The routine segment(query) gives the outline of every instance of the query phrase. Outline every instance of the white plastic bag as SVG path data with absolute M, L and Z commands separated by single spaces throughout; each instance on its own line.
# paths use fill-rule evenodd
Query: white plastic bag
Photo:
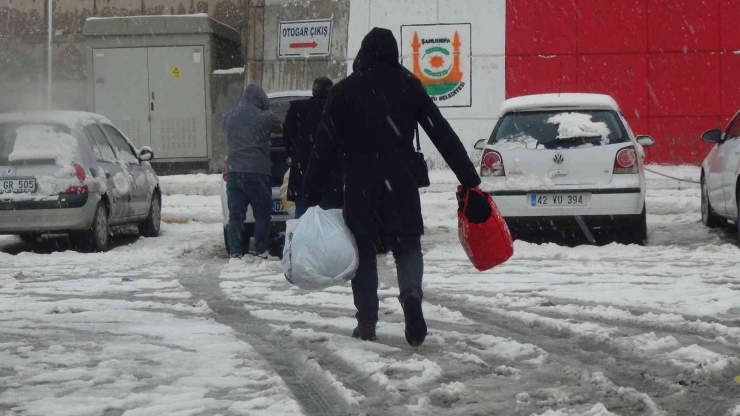
M 353 278 L 358 267 L 359 259 L 355 240 L 344 221 L 341 210 L 323 210 L 318 207 L 312 207 L 298 220 L 291 220 L 287 222 L 286 238 L 283 255 L 282 268 L 287 280 L 299 287 L 305 289 L 321 289 L 346 282 Z

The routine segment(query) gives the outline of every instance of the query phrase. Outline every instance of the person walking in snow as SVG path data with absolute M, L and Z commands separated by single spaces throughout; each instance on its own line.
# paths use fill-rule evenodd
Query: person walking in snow
M 404 311 L 406 340 L 413 346 L 421 346 L 428 332 L 422 309 L 422 290 L 423 262 L 420 239 L 424 231 L 419 193 L 416 180 L 408 167 L 416 155 L 413 144 L 415 129 L 419 123 L 464 187 L 469 189 L 479 185 L 480 179 L 460 140 L 427 93 L 420 81 L 409 71 L 400 65 L 397 43 L 391 31 L 374 27 L 363 40 L 351 75 L 333 87 L 327 101 L 306 175 L 304 189 L 307 206 L 315 206 L 320 202 L 322 186 L 340 159 L 345 177 L 345 220 L 357 243 L 360 264 L 352 283 L 358 325 L 351 335 L 364 340 L 375 340 L 379 306 L 376 246 L 379 231 L 383 232 L 395 258 L 400 292 L 399 299 Z
M 270 133 L 280 131 L 281 120 L 270 111 L 269 99 L 262 88 L 254 84 L 249 84 L 245 90 L 239 104 L 224 116 L 223 127 L 226 133 L 228 142 L 227 172 L 227 196 L 229 212 L 229 222 L 227 236 L 230 258 L 241 258 L 244 253 L 244 245 L 248 247 L 249 241 L 245 241 L 244 223 L 248 207 L 251 205 L 255 220 L 254 231 L 255 245 L 250 254 L 256 258 L 266 259 L 271 217 L 272 191 L 271 184 L 272 166 L 270 156 Z
M 291 159 L 291 163 L 287 199 L 296 203 L 295 217 L 300 218 L 308 208 L 303 200 L 303 190 L 304 174 L 308 167 L 310 157 L 326 100 L 333 83 L 328 77 L 319 77 L 314 80 L 311 98 L 291 101 L 283 127 L 283 138 L 286 149 Z M 322 196 L 321 207 L 325 209 L 340 208 L 343 204 L 343 185 L 339 173 L 335 171 L 326 185 L 326 189 Z

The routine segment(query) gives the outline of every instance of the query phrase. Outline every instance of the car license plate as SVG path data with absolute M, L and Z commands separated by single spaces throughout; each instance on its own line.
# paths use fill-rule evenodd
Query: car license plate
M 272 208 L 272 212 L 273 214 L 278 213 L 283 213 L 285 212 L 283 202 L 281 201 L 273 201 Z
M 36 180 L 34 179 L 23 178 L 17 179 L 0 179 L 0 194 L 25 193 L 32 193 L 36 191 Z
M 529 194 L 529 207 L 557 207 L 586 206 L 589 204 L 590 194 L 586 193 L 564 193 L 560 194 Z

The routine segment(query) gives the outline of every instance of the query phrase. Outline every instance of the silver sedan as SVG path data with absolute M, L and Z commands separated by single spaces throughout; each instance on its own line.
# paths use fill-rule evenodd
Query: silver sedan
M 132 224 L 138 226 L 141 235 L 151 237 L 159 235 L 161 215 L 161 195 L 158 177 L 148 162 L 153 156 L 152 148 L 144 147 L 137 150 L 126 136 L 105 117 L 92 113 L 54 111 L 46 112 L 12 113 L 0 115 L 0 234 L 16 234 L 26 241 L 31 241 L 43 234 L 69 233 L 84 251 L 107 251 L 112 227 Z

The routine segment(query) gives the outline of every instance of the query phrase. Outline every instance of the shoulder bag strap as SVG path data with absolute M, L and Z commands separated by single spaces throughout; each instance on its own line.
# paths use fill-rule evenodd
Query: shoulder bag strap
M 417 152 L 421 152 L 420 139 L 419 134 L 419 130 L 418 123 L 415 129 L 416 144 L 416 148 Z

